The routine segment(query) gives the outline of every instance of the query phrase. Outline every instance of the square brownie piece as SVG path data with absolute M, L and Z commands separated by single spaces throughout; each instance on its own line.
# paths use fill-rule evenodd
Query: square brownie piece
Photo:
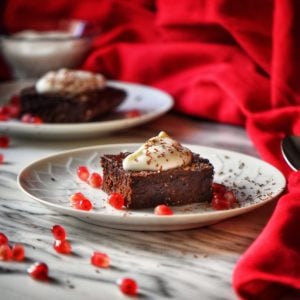
M 109 194 L 115 192 L 122 194 L 125 199 L 125 207 L 132 209 L 139 209 L 153 207 L 161 204 L 172 205 L 182 205 L 200 202 L 210 202 L 212 199 L 212 184 L 214 171 L 211 163 L 206 159 L 202 158 L 197 154 L 193 153 L 192 160 L 189 165 L 162 171 L 124 171 L 122 163 L 125 157 L 131 153 L 126 152 L 115 155 L 105 155 L 101 157 L 101 165 L 103 169 L 103 190 Z
M 126 97 L 126 93 L 125 90 L 109 86 L 102 89 L 99 89 L 83 92 L 79 94 L 65 94 L 56 92 L 54 93 L 45 93 L 41 94 L 37 92 L 36 88 L 33 86 L 22 90 L 20 94 L 21 116 L 28 113 L 30 114 L 39 116 L 45 123 L 68 123 L 87 122 L 99 120 L 104 115 L 110 112 L 123 102 Z

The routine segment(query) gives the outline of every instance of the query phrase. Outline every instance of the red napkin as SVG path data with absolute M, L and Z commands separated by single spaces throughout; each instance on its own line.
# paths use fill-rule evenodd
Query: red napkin
M 35 25 L 45 20 L 50 22 L 58 18 L 68 17 L 88 19 L 101 25 L 102 33 L 95 41 L 93 49 L 82 67 L 94 71 L 103 72 L 106 76 L 116 79 L 143 83 L 157 87 L 167 91 L 174 96 L 176 102 L 175 109 L 184 113 L 215 121 L 244 126 L 262 158 L 279 168 L 286 176 L 290 175 L 288 192 L 280 199 L 273 215 L 262 233 L 249 248 L 237 264 L 233 276 L 233 286 L 239 296 L 244 299 L 277 299 L 289 294 L 300 297 L 300 223 L 297 219 L 300 214 L 300 172 L 292 173 L 283 160 L 280 151 L 280 140 L 287 134 L 300 134 L 300 16 L 300 0 L 246 0 L 242 1 L 230 0 L 187 0 L 183 1 L 161 0 L 102 1 L 96 0 L 66 0 L 56 1 L 44 0 L 42 7 L 39 0 L 10 0 L 7 4 L 4 17 L 4 24 L 9 31 L 19 30 L 34 21 Z

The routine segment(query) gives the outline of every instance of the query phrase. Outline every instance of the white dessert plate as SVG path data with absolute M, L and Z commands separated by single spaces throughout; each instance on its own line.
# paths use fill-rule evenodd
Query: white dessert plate
M 115 144 L 81 148 L 53 155 L 34 162 L 21 171 L 18 177 L 18 183 L 21 189 L 29 196 L 50 208 L 65 214 L 70 215 L 87 222 L 108 227 L 127 230 L 146 231 L 160 231 L 181 230 L 209 225 L 253 210 L 268 202 L 283 192 L 286 182 L 282 173 L 269 164 L 256 158 L 235 152 L 194 145 L 186 145 L 191 150 L 210 160 L 215 169 L 215 182 L 223 183 L 234 190 L 240 203 L 240 207 L 227 210 L 218 211 L 214 210 L 207 204 L 195 204 L 177 207 L 173 207 L 174 215 L 170 216 L 158 216 L 153 213 L 153 209 L 137 210 L 116 210 L 107 203 L 107 194 L 100 189 L 93 188 L 78 179 L 76 173 L 77 166 L 86 165 L 91 171 L 102 173 L 99 163 L 100 157 L 105 154 L 116 154 L 122 151 L 135 151 L 140 144 Z M 72 194 L 80 191 L 93 202 L 94 209 L 88 212 L 71 208 L 69 198 Z
M 85 123 L 59 124 L 52 124 L 48 123 L 37 125 L 23 123 L 17 120 L 12 120 L 4 122 L 0 120 L 0 133 L 8 133 L 11 135 L 22 137 L 30 137 L 48 139 L 64 139 L 87 138 L 103 135 L 114 131 L 121 130 L 139 125 L 150 121 L 162 115 L 172 108 L 173 104 L 173 100 L 170 95 L 160 90 L 142 85 L 115 81 L 108 81 L 109 85 L 125 89 L 127 93 L 126 99 L 117 109 L 115 113 L 101 121 Z M 0 105 L 8 102 L 11 96 L 19 93 L 22 88 L 32 85 L 34 82 L 31 80 L 23 80 L 4 83 L 0 84 Z M 126 113 L 137 109 L 141 114 L 136 117 L 126 117 Z

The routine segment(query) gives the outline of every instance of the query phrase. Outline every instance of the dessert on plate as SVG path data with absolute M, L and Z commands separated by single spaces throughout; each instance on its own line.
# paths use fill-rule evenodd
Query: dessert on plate
M 86 71 L 63 69 L 56 71 L 51 71 L 47 73 L 37 81 L 35 85 L 21 90 L 20 97 L 21 116 L 26 114 L 37 115 L 46 123 L 65 123 L 88 122 L 98 120 L 104 115 L 110 112 L 123 102 L 126 96 L 126 92 L 121 89 L 107 85 L 106 80 L 103 75 Z
M 200 202 L 212 202 L 212 187 L 214 170 L 212 165 L 207 159 L 203 158 L 198 154 L 194 153 L 173 139 L 164 132 L 160 132 L 158 136 L 151 138 L 147 141 L 136 151 L 132 153 L 126 152 L 122 152 L 115 155 L 109 154 L 101 156 L 101 165 L 103 169 L 103 182 L 102 189 L 109 194 L 116 192 L 124 196 L 126 208 L 137 209 L 153 207 L 161 204 L 172 205 L 182 205 Z

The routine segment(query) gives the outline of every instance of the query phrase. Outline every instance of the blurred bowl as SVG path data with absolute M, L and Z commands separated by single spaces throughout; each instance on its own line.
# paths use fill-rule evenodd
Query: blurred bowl
M 18 79 L 25 78 L 38 78 L 48 71 L 63 68 L 76 68 L 82 63 L 88 52 L 91 46 L 93 37 L 97 34 L 97 30 L 92 24 L 85 21 L 72 20 L 68 21 L 64 21 L 55 22 L 39 28 L 30 28 L 8 35 L 1 35 L 0 38 L 2 54 L 5 60 L 11 69 L 13 77 Z

